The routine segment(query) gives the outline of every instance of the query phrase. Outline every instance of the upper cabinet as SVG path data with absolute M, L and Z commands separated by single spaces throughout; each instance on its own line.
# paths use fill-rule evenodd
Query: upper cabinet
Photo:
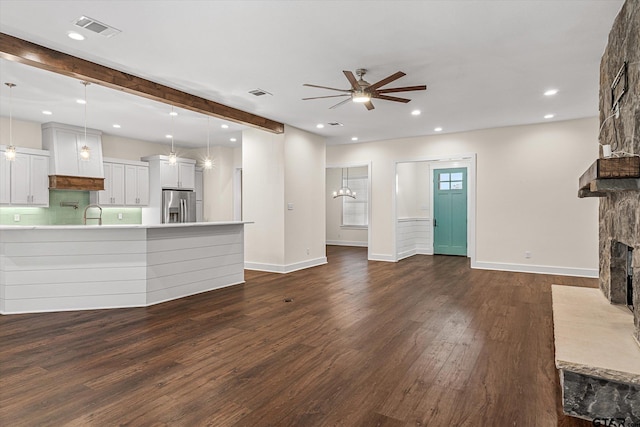
M 160 165 L 161 183 L 163 189 L 170 189 L 195 190 L 195 161 L 188 159 L 182 159 L 178 158 L 176 164 L 172 164 L 167 160 L 160 160 Z
M 101 138 L 101 132 L 93 129 L 87 129 L 85 139 L 85 128 L 50 122 L 42 124 L 43 138 L 42 142 L 43 148 L 50 151 L 50 160 L 49 171 L 50 175 L 57 175 L 81 177 L 104 178 Z M 89 149 L 89 159 L 83 159 L 80 154 L 82 149 L 86 145 Z
M 4 159 L 4 147 L 0 147 L 0 204 L 16 206 L 48 206 L 49 202 L 48 179 L 49 152 L 40 150 L 22 149 L 18 148 L 15 159 L 11 162 Z
M 147 165 L 129 165 L 125 165 L 125 201 L 126 205 L 135 206 L 145 206 L 149 204 L 149 169 Z
M 104 183 L 105 191 L 91 192 L 91 199 L 92 203 L 97 203 L 103 206 L 125 206 L 132 207 L 139 206 L 141 207 L 149 204 L 149 168 L 146 162 L 106 158 L 104 164 L 104 170 L 105 178 Z

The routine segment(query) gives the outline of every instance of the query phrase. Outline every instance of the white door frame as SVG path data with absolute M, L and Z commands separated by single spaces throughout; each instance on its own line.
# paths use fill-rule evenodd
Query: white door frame
M 471 265 L 475 264 L 476 256 L 476 174 L 477 153 L 465 153 L 463 154 L 444 155 L 395 161 L 394 164 L 394 179 L 395 181 L 398 171 L 397 167 L 398 163 L 422 162 L 429 162 L 429 186 L 431 194 L 430 213 L 430 219 L 433 220 L 433 190 L 434 186 L 433 177 L 433 171 L 436 169 L 453 168 L 467 168 L 467 220 L 468 224 L 467 231 L 467 257 L 471 259 Z M 396 186 L 394 181 L 392 197 L 393 239 L 393 249 L 394 261 L 398 261 L 397 244 L 397 213 Z M 433 238 L 431 249 L 433 252 Z
M 368 217 L 367 236 L 367 259 L 371 259 L 371 249 L 372 227 L 372 223 L 371 219 L 372 215 L 372 161 L 365 161 L 363 162 L 355 162 L 333 163 L 325 165 L 325 171 L 328 169 L 349 168 L 360 167 L 367 167 L 368 191 L 368 200 L 367 213 Z M 326 244 L 326 232 L 325 234 L 325 246 Z M 326 172 L 325 174 L 325 183 L 326 181 Z M 325 189 L 325 191 L 329 191 L 329 189 Z

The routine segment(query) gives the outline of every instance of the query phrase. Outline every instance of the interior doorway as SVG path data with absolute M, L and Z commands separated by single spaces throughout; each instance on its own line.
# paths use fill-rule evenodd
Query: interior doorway
M 326 208 L 326 245 L 364 247 L 369 248 L 371 232 L 371 184 L 369 163 L 349 163 L 345 164 L 328 165 L 326 169 Z M 356 193 L 354 197 L 339 195 L 341 189 L 347 188 Z

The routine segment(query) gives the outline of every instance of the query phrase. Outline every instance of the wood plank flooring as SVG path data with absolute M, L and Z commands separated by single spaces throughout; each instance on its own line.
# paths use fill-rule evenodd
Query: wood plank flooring
M 367 262 L 366 249 L 328 246 L 329 264 L 285 275 L 246 271 L 246 284 L 144 308 L 0 316 L 0 426 L 112 426 L 482 426 L 587 426 L 592 424 L 560 414 L 560 389 L 554 363 L 550 284 L 597 287 L 597 280 L 470 269 L 465 257 L 415 256 L 397 263 Z

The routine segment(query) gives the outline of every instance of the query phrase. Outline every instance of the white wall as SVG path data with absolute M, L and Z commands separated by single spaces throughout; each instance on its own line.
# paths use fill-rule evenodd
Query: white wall
M 325 230 L 326 221 L 325 214 L 325 182 L 326 150 L 324 138 L 287 125 L 285 129 L 285 202 L 293 205 L 293 210 L 286 209 L 285 214 L 285 265 L 290 266 L 309 262 L 313 264 L 326 263 Z
M 254 223 L 245 225 L 245 263 L 253 268 L 257 268 L 262 264 L 266 270 L 273 266 L 283 266 L 285 262 L 285 218 L 284 167 L 284 134 L 273 134 L 255 129 L 243 130 L 242 149 L 243 181 L 243 220 Z
M 326 168 L 326 189 L 325 193 L 326 215 L 326 240 L 327 244 L 348 246 L 361 246 L 366 247 L 368 244 L 368 230 L 346 227 L 342 227 L 342 198 L 333 199 L 332 192 L 341 187 L 342 173 L 342 168 Z M 368 167 L 351 167 L 349 170 L 350 176 L 368 176 Z
M 243 131 L 242 161 L 243 175 L 243 220 L 255 222 L 246 226 L 245 241 L 245 258 L 247 268 L 278 272 L 285 272 L 325 263 L 325 208 L 324 204 L 325 182 L 325 144 L 323 138 L 286 125 L 284 134 L 277 135 L 254 129 Z M 287 209 L 287 204 L 292 204 L 293 209 Z
M 434 157 L 477 152 L 476 267 L 486 268 L 514 269 L 597 276 L 598 260 L 598 240 L 597 199 L 577 199 L 577 179 L 597 157 L 597 142 L 598 122 L 596 118 L 582 119 L 533 125 L 498 128 L 463 133 L 439 135 L 327 147 L 327 163 L 372 161 L 372 234 L 370 244 L 371 259 L 392 260 L 393 256 L 394 229 L 393 216 L 394 168 L 397 161 L 423 160 Z M 524 257 L 525 250 L 533 254 L 529 260 Z

